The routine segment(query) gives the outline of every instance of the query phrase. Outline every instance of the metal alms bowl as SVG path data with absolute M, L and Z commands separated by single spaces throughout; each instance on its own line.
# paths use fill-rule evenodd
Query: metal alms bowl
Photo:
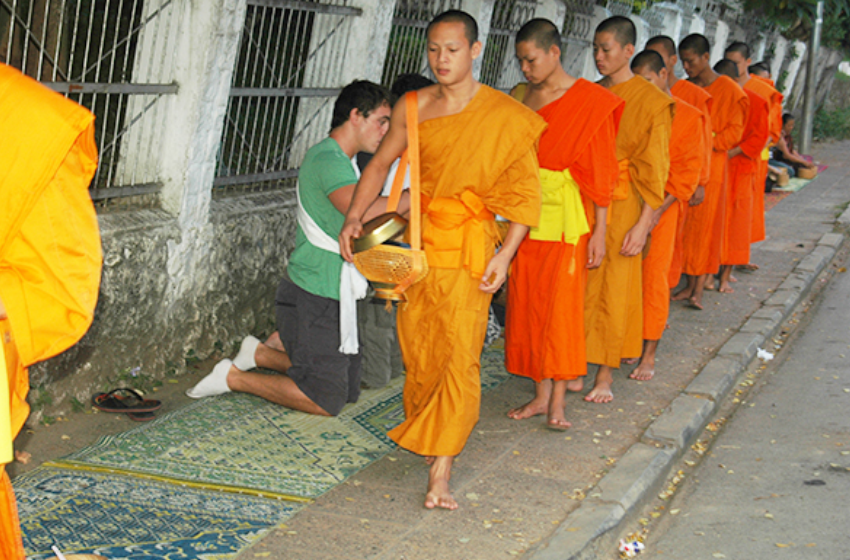
M 365 251 L 392 239 L 401 234 L 407 226 L 408 222 L 400 215 L 394 212 L 387 212 L 367 222 L 363 227 L 363 232 L 361 236 L 352 240 L 352 249 L 354 253 L 359 253 Z

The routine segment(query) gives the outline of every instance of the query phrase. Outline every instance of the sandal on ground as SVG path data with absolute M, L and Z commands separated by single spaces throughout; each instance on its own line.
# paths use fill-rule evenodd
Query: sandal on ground
M 127 415 L 131 420 L 138 422 L 145 422 L 153 420 L 157 416 L 152 412 L 128 412 Z
M 149 413 L 161 408 L 161 401 L 152 399 L 145 399 L 143 395 L 134 389 L 128 388 L 119 388 L 107 393 L 98 393 L 92 397 L 92 405 L 96 408 L 104 412 L 125 413 Z

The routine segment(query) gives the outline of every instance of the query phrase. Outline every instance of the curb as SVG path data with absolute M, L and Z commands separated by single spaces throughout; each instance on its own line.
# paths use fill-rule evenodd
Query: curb
M 588 560 L 597 558 L 615 544 L 618 528 L 635 509 L 656 491 L 666 478 L 675 462 L 681 457 L 708 423 L 720 403 L 731 391 L 740 375 L 754 359 L 763 342 L 770 339 L 808 293 L 819 275 L 835 256 L 845 239 L 842 233 L 829 233 L 822 236 L 811 253 L 802 259 L 775 291 L 721 348 L 684 390 L 649 426 L 638 443 L 633 444 L 612 470 L 599 481 L 591 494 L 560 525 L 549 539 L 530 551 L 529 560 Z M 837 221 L 843 225 L 850 225 L 850 207 Z

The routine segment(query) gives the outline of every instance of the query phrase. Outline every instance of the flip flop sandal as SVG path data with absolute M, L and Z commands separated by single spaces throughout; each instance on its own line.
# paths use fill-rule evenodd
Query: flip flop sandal
M 128 412 L 127 415 L 131 420 L 139 422 L 144 422 L 153 420 L 157 416 L 152 412 Z
M 92 397 L 92 405 L 96 408 L 104 412 L 125 413 L 138 413 L 153 412 L 161 407 L 161 401 L 152 399 L 145 399 L 143 395 L 134 389 L 128 388 L 119 388 L 107 393 L 98 393 Z

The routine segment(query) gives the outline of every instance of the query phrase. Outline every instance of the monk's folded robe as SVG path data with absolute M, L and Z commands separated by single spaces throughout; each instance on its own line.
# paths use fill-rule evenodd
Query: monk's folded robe
M 653 229 L 650 247 L 642 264 L 643 298 L 643 336 L 645 340 L 661 340 L 667 322 L 670 300 L 668 278 L 676 237 L 680 205 L 687 204 L 697 187 L 704 160 L 703 128 L 705 119 L 699 110 L 674 96 L 676 111 L 673 121 L 669 147 L 670 161 L 669 173 L 665 192 L 677 199 L 663 214 Z
M 747 89 L 743 89 L 749 100 L 747 121 L 742 139 L 738 145 L 743 152 L 729 159 L 729 189 L 726 205 L 726 214 L 722 240 L 721 263 L 725 265 L 742 265 L 749 264 L 753 206 L 753 186 L 759 167 L 759 163 L 769 135 L 769 105 L 766 99 Z
M 1 404 L 8 409 L 8 423 L 0 428 L 0 437 L 8 449 L 30 413 L 26 397 L 29 388 L 27 368 L 67 349 L 79 340 L 91 325 L 98 292 L 102 257 L 96 214 L 87 189 L 97 167 L 97 152 L 94 140 L 94 117 L 89 111 L 51 91 L 12 68 L 0 63 L 0 172 L 0 297 L 6 309 L 8 319 L 0 320 L 0 342 L 3 346 L 4 368 L 0 368 L 0 383 L 8 387 L 8 399 Z M 24 553 L 13 491 L 6 471 L 0 466 L 0 556 L 5 560 L 24 559 Z M 4 456 L 0 463 L 8 463 L 12 457 Z
M 671 87 L 671 94 L 676 98 L 681 99 L 701 112 L 703 116 L 703 157 L 698 185 L 707 186 L 710 176 L 711 161 L 713 149 L 713 135 L 711 121 L 711 109 L 713 102 L 711 95 L 704 89 L 686 80 L 680 79 Z M 684 259 L 684 224 L 691 209 L 689 203 L 680 203 L 675 246 L 669 274 L 668 282 L 671 289 L 678 285 L 683 271 Z
M 620 164 L 621 173 L 609 211 L 609 221 L 606 233 L 606 252 L 601 266 L 588 272 L 585 306 L 585 323 L 587 359 L 589 363 L 618 367 L 622 359 L 640 357 L 642 350 L 642 306 L 641 255 L 626 257 L 620 254 L 625 236 L 639 219 L 643 203 L 657 209 L 662 203 L 669 170 L 669 143 L 674 107 L 674 100 L 642 77 L 635 76 L 628 81 L 611 87 L 610 91 L 623 99 L 625 104 L 617 139 L 617 157 Z
M 451 456 L 459 454 L 478 419 L 480 402 L 480 356 L 483 346 L 491 295 L 479 290 L 482 275 L 495 250 L 498 237 L 494 213 L 524 225 L 537 226 L 541 203 L 537 142 L 546 126 L 545 121 L 521 103 L 482 84 L 474 97 L 459 114 L 426 120 L 419 123 L 423 222 L 423 243 L 430 269 L 427 277 L 407 290 L 408 302 L 398 307 L 399 340 L 406 368 L 404 395 L 405 422 L 389 432 L 390 437 L 401 446 L 420 455 Z
M 703 203 L 698 206 L 689 208 L 683 234 L 684 259 L 683 270 L 686 274 L 697 276 L 705 274 L 715 274 L 719 271 L 721 239 L 725 215 L 725 207 L 728 167 L 728 151 L 738 144 L 743 134 L 749 102 L 745 93 L 732 79 L 722 75 L 704 89 L 713 97 L 711 112 L 711 118 L 713 137 L 713 148 L 709 182 L 705 187 L 705 197 Z
M 775 89 L 773 82 L 769 79 L 754 75 L 750 75 L 750 79 L 744 84 L 744 89 L 754 92 L 767 100 L 769 104 L 769 116 L 768 120 L 769 134 L 769 145 L 763 151 L 759 160 L 753 187 L 753 216 L 751 234 L 751 242 L 755 243 L 765 239 L 765 216 L 764 203 L 765 187 L 768 171 L 769 149 L 777 143 L 782 133 L 783 95 Z
M 587 244 L 595 215 L 594 204 L 608 208 L 619 171 L 616 155 L 616 136 L 624 104 L 622 100 L 599 85 L 580 79 L 558 99 L 541 108 L 538 112 L 549 125 L 541 138 L 538 155 L 543 189 L 540 225 L 532 230 L 520 246 L 515 257 L 509 282 L 506 322 L 506 370 L 539 382 L 544 379 L 569 380 L 585 375 L 587 371 L 584 330 L 584 304 L 586 277 Z M 524 88 L 518 86 L 515 91 L 524 93 Z

